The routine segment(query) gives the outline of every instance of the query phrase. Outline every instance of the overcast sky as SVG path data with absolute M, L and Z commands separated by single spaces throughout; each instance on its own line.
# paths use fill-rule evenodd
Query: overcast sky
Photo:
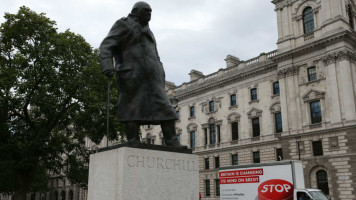
M 276 15 L 271 0 L 147 0 L 153 9 L 150 27 L 157 39 L 158 50 L 166 72 L 166 79 L 179 85 L 184 82 L 188 82 L 190 69 L 194 69 L 202 72 L 206 75 L 226 67 L 224 59 L 230 54 L 245 60 L 258 56 L 261 52 L 268 52 L 276 49 L 277 35 Z M 0 23 L 4 22 L 4 12 L 16 13 L 20 6 L 24 5 L 39 13 L 43 12 L 52 20 L 56 21 L 60 33 L 69 28 L 72 32 L 82 35 L 94 48 L 98 48 L 101 42 L 115 21 L 128 14 L 136 0 L 0 0 Z

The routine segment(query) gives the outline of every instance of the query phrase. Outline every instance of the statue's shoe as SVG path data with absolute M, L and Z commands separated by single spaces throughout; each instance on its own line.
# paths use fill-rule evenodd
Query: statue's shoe
M 180 143 L 177 137 L 174 137 L 170 140 L 168 140 L 164 143 L 166 143 L 166 146 L 179 147 L 180 147 Z
M 128 142 L 141 143 L 140 138 L 131 138 L 133 139 L 128 139 Z

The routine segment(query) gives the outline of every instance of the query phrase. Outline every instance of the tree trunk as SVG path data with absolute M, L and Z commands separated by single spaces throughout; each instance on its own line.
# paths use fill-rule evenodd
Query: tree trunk
M 31 171 L 33 170 L 27 170 L 26 172 L 22 171 L 17 171 L 16 175 L 17 183 L 17 189 L 15 192 L 15 196 L 14 194 L 15 199 L 13 200 L 26 200 L 26 195 L 29 188 L 30 178 L 33 172 Z

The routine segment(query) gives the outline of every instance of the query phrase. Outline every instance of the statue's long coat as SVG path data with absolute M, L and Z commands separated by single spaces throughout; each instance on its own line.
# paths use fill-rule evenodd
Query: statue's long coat
M 119 85 L 118 114 L 119 121 L 123 122 L 128 121 L 136 121 L 142 124 L 157 124 L 161 121 L 178 119 L 176 114 L 165 92 L 165 73 L 157 51 L 156 42 L 152 32 L 148 26 L 142 27 L 138 21 L 130 15 L 117 21 L 111 29 L 108 35 L 103 41 L 100 46 L 100 53 L 101 67 L 103 72 L 108 70 L 113 69 L 113 58 L 115 58 L 115 67 L 117 74 Z

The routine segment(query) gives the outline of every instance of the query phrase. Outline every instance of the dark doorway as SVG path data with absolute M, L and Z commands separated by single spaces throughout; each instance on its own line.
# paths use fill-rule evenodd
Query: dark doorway
M 69 192 L 69 200 L 73 200 L 73 195 L 74 197 L 73 192 L 71 189 Z
M 320 189 L 324 194 L 329 195 L 329 191 L 328 182 L 327 172 L 324 170 L 320 170 L 316 172 L 317 180 L 317 185 L 318 189 Z
M 66 195 L 65 191 L 62 191 L 61 194 L 61 200 L 66 200 Z

